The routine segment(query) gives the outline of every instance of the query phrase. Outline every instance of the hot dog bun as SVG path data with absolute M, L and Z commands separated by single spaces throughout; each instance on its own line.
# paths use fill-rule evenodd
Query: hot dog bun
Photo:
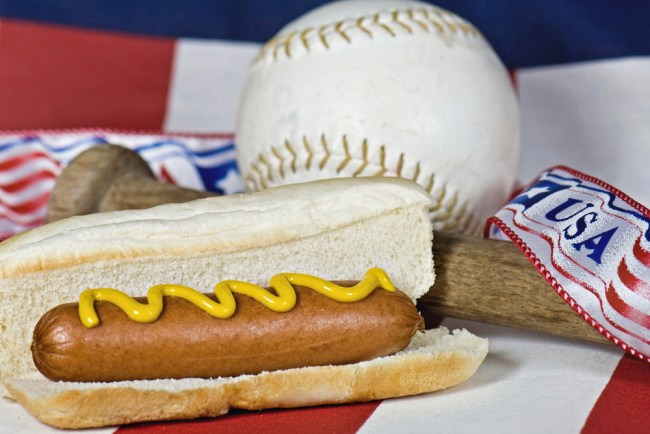
M 444 330 L 429 331 L 420 337 L 404 353 L 358 364 L 285 370 L 235 378 L 207 380 L 187 379 L 84 384 L 51 382 L 37 372 L 30 354 L 31 333 L 40 316 L 58 304 L 76 301 L 83 289 L 98 287 L 116 287 L 133 296 L 141 295 L 153 284 L 172 281 L 207 291 L 222 279 L 240 279 L 263 285 L 273 273 L 287 271 L 317 275 L 329 280 L 344 280 L 360 276 L 370 267 L 383 267 L 395 285 L 414 300 L 427 292 L 434 282 L 429 195 L 415 183 L 395 178 L 362 178 L 325 180 L 276 188 L 253 194 L 204 199 L 183 204 L 165 205 L 145 210 L 125 211 L 74 217 L 37 228 L 0 244 L 0 296 L 4 302 L 0 310 L 1 335 L 0 374 L 9 394 L 44 421 L 61 427 L 76 428 L 150 420 L 197 417 L 225 413 L 229 407 L 246 408 L 282 407 L 356 401 L 427 392 L 454 385 L 472 375 L 487 352 L 487 342 L 466 332 L 450 335 Z
M 458 330 L 451 334 L 444 327 L 416 334 L 411 344 L 404 352 L 351 365 L 311 367 L 208 380 L 198 379 L 139 381 L 108 383 L 70 383 L 39 380 L 8 380 L 6 384 L 13 397 L 39 420 L 60 428 L 83 428 L 124 424 L 133 422 L 218 416 L 227 413 L 230 408 L 246 409 L 285 408 L 365 401 L 419 394 L 447 388 L 463 382 L 475 373 L 487 353 L 488 341 L 478 337 L 465 330 Z

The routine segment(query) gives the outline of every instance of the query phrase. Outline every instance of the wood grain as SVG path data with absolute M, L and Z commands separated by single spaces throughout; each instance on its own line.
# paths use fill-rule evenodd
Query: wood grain
M 610 342 L 593 328 L 581 317 L 559 296 L 513 243 L 505 241 L 489 240 L 478 237 L 440 232 L 434 232 L 433 252 L 437 281 L 427 294 L 417 303 L 425 316 L 440 315 L 514 327 L 596 342 Z
M 134 151 L 117 145 L 103 144 L 91 148 L 83 152 L 71 161 L 59 177 L 50 197 L 46 222 L 50 222 L 77 215 L 128 209 L 142 209 L 165 203 L 177 203 L 215 195 L 211 193 L 182 188 L 157 181 L 147 163 Z
M 440 232 L 434 232 L 433 252 L 437 278 L 434 286 L 419 301 L 418 306 L 425 318 L 431 320 L 440 315 L 520 328 L 567 337 L 597 342 L 609 342 L 569 307 L 555 292 L 513 243 Z M 101 145 L 89 149 L 72 161 L 59 178 L 51 197 L 47 221 L 54 221 L 68 216 L 125 209 L 146 208 L 160 204 L 183 202 L 213 195 L 212 193 L 190 190 L 158 182 L 145 162 L 133 151 L 114 145 Z

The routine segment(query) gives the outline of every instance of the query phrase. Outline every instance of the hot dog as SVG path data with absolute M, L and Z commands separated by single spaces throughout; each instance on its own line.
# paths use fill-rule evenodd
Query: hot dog
M 42 374 L 53 380 L 91 382 L 195 377 L 200 378 L 223 377 L 310 366 L 342 365 L 389 355 L 406 348 L 415 332 L 424 328 L 423 320 L 411 300 L 400 291 L 375 290 L 359 301 L 352 303 L 339 302 L 308 287 L 295 285 L 294 289 L 298 305 L 287 312 L 277 312 L 246 296 L 235 294 L 237 310 L 229 319 L 214 318 L 183 298 L 165 297 L 163 314 L 149 324 L 130 319 L 122 309 L 109 302 L 97 302 L 94 308 L 102 323 L 92 328 L 85 327 L 79 316 L 79 302 L 59 305 L 45 314 L 35 327 L 32 350 L 35 365 Z M 350 289 L 360 282 L 332 282 Z M 211 301 L 218 301 L 213 294 L 202 294 Z M 146 306 L 146 298 L 134 299 Z
M 6 395 L 16 400 L 41 420 L 56 427 L 79 428 L 166 419 L 183 419 L 224 414 L 231 408 L 255 409 L 302 406 L 371 400 L 430 392 L 455 385 L 473 375 L 486 355 L 488 342 L 465 331 L 450 332 L 443 328 L 417 332 L 422 323 L 412 303 L 431 288 L 435 278 L 431 250 L 433 233 L 429 215 L 431 200 L 423 189 L 411 181 L 389 178 L 342 178 L 280 187 L 257 193 L 213 198 L 146 209 L 73 217 L 43 226 L 0 243 L 0 296 L 5 303 L 0 308 L 0 374 Z M 172 284 L 207 292 L 219 281 L 240 281 L 267 287 L 269 275 L 288 272 L 319 277 L 331 282 L 359 279 L 370 268 L 382 269 L 402 294 L 375 288 L 365 300 L 349 303 L 331 300 L 297 282 L 295 308 L 283 313 L 272 312 L 248 296 L 235 294 L 236 310 L 230 318 L 209 318 L 185 300 L 165 296 L 160 318 L 146 325 L 133 323 L 124 312 L 106 301 L 94 301 L 100 325 L 81 333 L 74 307 L 55 307 L 62 304 L 75 303 L 86 289 L 115 288 L 134 298 L 151 286 Z M 127 330 L 157 329 L 155 341 L 143 338 L 133 346 L 150 344 L 151 365 L 183 355 L 201 358 L 200 350 L 186 348 L 187 340 L 204 337 L 189 323 L 199 318 L 239 336 L 226 339 L 228 351 L 243 362 L 211 373 L 179 369 L 181 365 L 194 365 L 186 359 L 170 372 L 147 373 L 143 365 L 136 369 L 127 362 L 135 357 L 124 340 L 141 335 Z M 115 359 L 88 377 L 58 376 L 57 356 L 45 349 L 59 330 L 66 336 L 97 335 L 104 327 L 105 337 L 89 339 L 76 349 L 65 348 L 60 340 L 53 343 L 64 365 L 71 363 L 75 371 L 93 370 L 102 347 Z M 268 338 L 264 365 L 241 355 L 264 346 Z M 307 351 L 319 354 L 309 360 L 295 354 Z M 250 337 L 262 329 L 268 332 L 262 340 Z M 30 348 L 36 327 L 35 358 Z M 38 372 L 37 363 L 53 380 Z M 280 318 L 272 327 L 267 318 Z M 278 347 L 291 357 L 279 356 Z M 337 338 L 323 345 L 334 334 Z

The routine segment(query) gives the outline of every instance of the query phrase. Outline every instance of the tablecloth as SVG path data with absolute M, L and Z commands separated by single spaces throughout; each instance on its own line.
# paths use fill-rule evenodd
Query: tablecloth
M 120 141 L 150 159 L 156 175 L 166 182 L 229 193 L 242 189 L 234 161 L 234 126 L 237 106 L 248 66 L 259 43 L 180 37 L 155 37 L 2 18 L 0 22 L 0 231 L 5 236 L 42 223 L 49 190 L 63 167 L 80 151 L 97 143 Z M 442 323 L 450 328 L 463 327 L 490 340 L 490 354 L 476 375 L 464 384 L 448 390 L 422 396 L 351 405 L 256 412 L 239 412 L 217 419 L 117 427 L 92 431 L 148 433 L 191 432 L 497 432 L 501 433 L 650 432 L 650 365 L 627 356 L 614 345 L 593 344 L 502 327 L 448 318 Z M 522 149 L 518 178 L 524 184 L 546 168 L 561 163 L 599 177 L 646 205 L 650 205 L 650 174 L 646 166 L 650 158 L 650 56 L 624 56 L 613 58 L 511 69 L 520 100 L 522 120 Z M 0 400 L 0 433 L 52 431 L 36 421 L 16 404 L 6 399 Z

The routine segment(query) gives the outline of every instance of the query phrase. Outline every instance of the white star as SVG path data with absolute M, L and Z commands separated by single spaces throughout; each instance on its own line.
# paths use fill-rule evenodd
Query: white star
M 225 177 L 215 182 L 215 186 L 221 190 L 225 194 L 241 193 L 244 189 L 243 182 L 240 176 L 236 171 L 231 169 L 228 172 Z

